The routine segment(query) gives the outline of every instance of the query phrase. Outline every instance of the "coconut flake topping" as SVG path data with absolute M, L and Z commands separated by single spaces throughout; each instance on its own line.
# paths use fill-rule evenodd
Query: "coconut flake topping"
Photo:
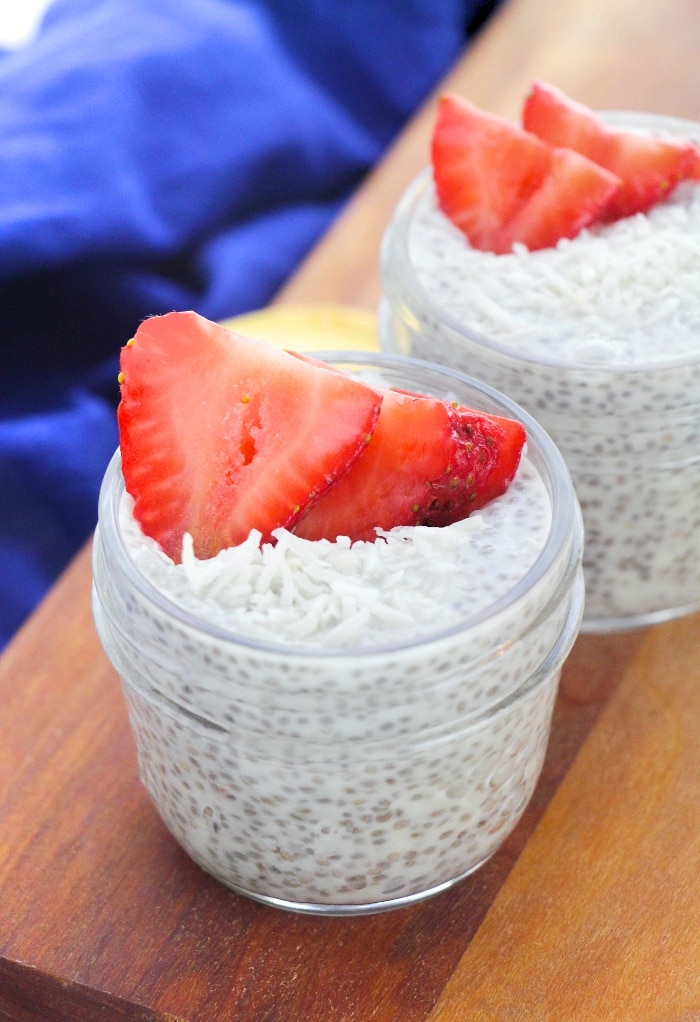
M 135 565 L 155 587 L 175 603 L 215 625 L 252 638 L 302 646 L 332 649 L 361 648 L 437 632 L 487 607 L 512 588 L 534 563 L 546 540 L 551 520 L 551 507 L 543 480 L 525 457 L 508 492 L 465 520 L 445 528 L 403 527 L 380 533 L 376 542 L 350 543 L 350 539 L 307 541 L 281 528 L 274 533 L 276 543 L 260 545 L 260 533 L 252 532 L 244 543 L 221 551 L 216 557 L 200 561 L 193 553 L 191 536 L 184 537 L 181 565 L 177 565 L 161 551 L 156 542 L 144 536 L 133 517 L 133 500 L 125 493 L 120 508 L 120 528 Z

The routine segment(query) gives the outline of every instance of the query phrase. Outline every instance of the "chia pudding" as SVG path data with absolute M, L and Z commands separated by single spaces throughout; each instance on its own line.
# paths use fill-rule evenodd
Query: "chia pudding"
M 376 542 L 311 541 L 278 529 L 276 545 L 259 545 L 257 535 L 207 561 L 198 561 L 184 543 L 182 563 L 175 565 L 136 525 L 116 453 L 103 483 L 93 557 L 93 609 L 102 644 L 121 677 L 143 781 L 165 824 L 193 859 L 225 885 L 268 904 L 312 913 L 357 914 L 408 904 L 450 886 L 486 861 L 512 831 L 533 792 L 543 761 L 560 670 L 578 631 L 583 606 L 582 525 L 570 478 L 558 451 L 541 427 L 506 398 L 463 375 L 396 356 L 321 354 L 321 359 L 362 374 L 379 372 L 384 385 L 419 391 L 523 421 L 528 435 L 526 453 L 508 491 L 465 520 L 444 528 L 402 527 L 381 534 Z
M 584 517 L 586 601 L 583 630 L 602 631 L 638 626 L 686 613 L 700 605 L 700 183 L 687 181 L 649 212 L 590 228 L 552 248 L 531 252 L 518 244 L 506 256 L 477 251 L 438 208 L 430 172 L 424 171 L 403 196 L 383 240 L 380 334 L 383 349 L 434 361 L 474 375 L 507 394 L 536 417 L 559 446 L 571 472 Z M 600 115 L 609 125 L 699 143 L 700 124 L 647 115 L 610 113 Z

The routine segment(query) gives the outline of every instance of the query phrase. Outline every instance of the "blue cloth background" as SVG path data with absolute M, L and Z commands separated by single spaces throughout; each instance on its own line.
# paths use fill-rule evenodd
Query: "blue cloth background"
M 214 320 L 262 306 L 273 296 L 349 195 L 496 4 L 484 0 L 54 0 L 33 43 L 0 58 L 0 648 L 94 528 L 99 482 L 116 444 L 117 352 L 146 315 L 191 307 Z

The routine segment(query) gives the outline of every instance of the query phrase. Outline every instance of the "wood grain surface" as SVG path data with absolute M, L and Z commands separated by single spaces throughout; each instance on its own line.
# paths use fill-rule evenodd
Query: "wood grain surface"
M 688 1022 L 700 1016 L 700 807 L 698 776 L 700 760 L 700 703 L 699 693 L 700 631 L 696 617 L 651 629 L 614 696 L 556 795 L 429 1018 L 430 1022 L 473 1020 L 615 1020 Z
M 140 784 L 118 681 L 99 646 L 90 615 L 90 550 L 82 551 L 0 661 L 0 1022 L 80 1022 L 95 1019 L 201 1022 L 500 1020 L 594 1020 L 684 1022 L 700 1017 L 699 864 L 700 615 L 639 632 L 579 638 L 565 667 L 544 772 L 524 818 L 499 853 L 473 877 L 421 906 L 357 920 L 308 918 L 273 910 L 230 893 L 197 868 L 166 833 Z M 532 78 L 545 77 L 597 107 L 644 109 L 700 119 L 700 6 L 693 0 L 509 0 L 442 87 L 452 87 L 492 111 L 514 116 Z M 377 254 L 380 235 L 400 192 L 426 160 L 433 99 L 417 115 L 279 297 L 279 303 L 344 303 L 373 308 L 378 297 Z

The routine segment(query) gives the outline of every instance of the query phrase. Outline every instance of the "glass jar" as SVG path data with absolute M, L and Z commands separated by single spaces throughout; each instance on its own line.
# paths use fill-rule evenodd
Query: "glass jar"
M 507 394 L 538 419 L 560 449 L 572 475 L 583 514 L 585 534 L 584 565 L 586 599 L 582 630 L 602 632 L 637 627 L 688 613 L 700 607 L 700 233 L 687 227 L 684 209 L 673 210 L 672 230 L 682 235 L 695 260 L 676 289 L 661 287 L 660 268 L 670 241 L 658 242 L 658 262 L 636 266 L 636 253 L 626 249 L 617 272 L 645 293 L 644 303 L 653 298 L 643 322 L 622 292 L 610 293 L 605 272 L 595 284 L 594 258 L 609 258 L 611 253 L 565 241 L 547 254 L 526 252 L 505 256 L 476 252 L 436 208 L 431 175 L 427 169 L 414 181 L 400 201 L 382 242 L 381 267 L 383 294 L 378 315 L 381 349 L 428 359 L 474 375 Z M 613 112 L 601 115 L 610 125 L 700 142 L 700 125 L 671 118 Z M 653 243 L 654 219 L 638 216 L 625 229 L 639 231 L 639 248 Z M 500 301 L 494 301 L 493 281 L 499 280 L 505 266 L 512 275 L 509 295 L 519 292 L 512 308 L 504 274 Z M 685 184 L 674 194 L 697 195 L 693 202 L 700 208 L 700 185 Z M 627 354 L 642 342 L 656 347 L 641 359 Z M 511 282 L 527 263 L 529 276 L 518 286 Z M 552 310 L 544 310 L 541 289 L 548 289 Z M 539 335 L 547 332 L 558 344 L 542 346 Z M 679 314 L 684 318 L 682 345 L 675 327 Z M 527 281 L 537 280 L 536 302 Z
M 141 778 L 168 829 L 199 865 L 234 890 L 271 905 L 306 912 L 356 915 L 409 904 L 450 886 L 486 861 L 512 831 L 532 794 L 542 766 L 561 667 L 577 635 L 583 606 L 582 524 L 570 477 L 557 449 L 540 426 L 505 397 L 461 374 L 401 357 L 366 354 L 319 353 L 318 358 L 396 387 L 431 394 L 523 421 L 528 434 L 527 455 L 512 486 L 514 521 L 508 522 L 510 503 L 494 501 L 477 532 L 488 546 L 490 516 L 514 529 L 516 549 L 530 528 L 542 538 L 518 571 L 516 550 L 501 552 L 513 576 L 500 592 L 493 577 L 469 579 L 477 609 L 449 610 L 457 565 L 445 566 L 443 588 L 432 585 L 429 597 L 437 611 L 429 626 L 409 626 L 388 642 L 368 631 L 361 641 L 338 648 L 284 640 L 271 626 L 269 639 L 248 635 L 178 604 L 149 577 L 136 557 L 130 508 L 116 452 L 103 481 L 93 556 L 93 611 L 100 639 L 121 680 L 135 741 Z M 543 496 L 547 519 L 528 522 L 528 486 L 536 486 Z M 424 577 L 404 580 L 422 593 Z

